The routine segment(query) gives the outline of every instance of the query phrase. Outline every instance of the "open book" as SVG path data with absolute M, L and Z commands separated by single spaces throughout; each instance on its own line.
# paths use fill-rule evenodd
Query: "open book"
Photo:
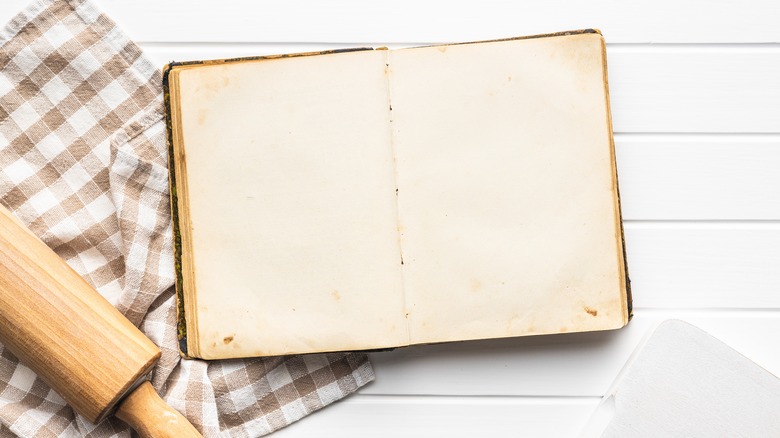
M 166 66 L 164 79 L 171 145 L 170 155 L 182 348 L 185 355 L 208 359 L 383 348 L 445 341 L 612 329 L 624 326 L 631 316 L 607 89 L 604 41 L 598 32 L 589 30 L 525 38 L 392 50 L 365 49 L 229 60 L 177 63 Z

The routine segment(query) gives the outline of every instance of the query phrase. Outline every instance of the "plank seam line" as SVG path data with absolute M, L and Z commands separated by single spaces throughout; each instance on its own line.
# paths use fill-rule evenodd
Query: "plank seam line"
M 714 132 L 630 132 L 614 132 L 614 138 L 624 140 L 643 140 L 656 141 L 661 140 L 672 141 L 676 140 L 691 141 L 703 141 L 701 140 L 729 142 L 738 141 L 763 142 L 780 142 L 780 133 L 772 132 L 722 132 L 718 133 Z
M 721 219 L 629 219 L 623 219 L 624 227 L 628 230 L 653 229 L 706 230 L 752 230 L 761 231 L 780 230 L 780 220 L 772 219 L 743 219 L 737 220 Z
M 162 41 L 136 39 L 135 43 L 150 47 L 185 46 L 217 47 L 222 46 L 344 46 L 352 46 L 359 47 L 363 46 L 376 47 L 387 45 L 402 47 L 407 46 L 411 47 L 438 44 L 454 43 L 454 41 L 408 42 L 387 41 L 381 42 L 364 41 L 360 42 L 326 41 L 190 41 L 178 41 L 174 40 Z M 607 42 L 607 48 L 615 48 L 621 50 L 629 49 L 650 50 L 662 49 L 683 50 L 697 50 L 701 49 L 712 50 L 742 51 L 746 49 L 762 52 L 773 52 L 780 51 L 780 43 L 775 42 L 755 43 L 680 43 L 666 42 L 662 43 L 616 42 Z
M 757 307 L 725 307 L 699 308 L 693 307 L 689 308 L 679 307 L 663 307 L 639 306 L 634 308 L 634 315 L 653 316 L 659 314 L 669 314 L 669 318 L 680 317 L 700 316 L 715 317 L 742 318 L 750 315 L 755 317 L 760 316 L 765 316 L 780 317 L 780 308 L 774 307 L 759 308 Z
M 506 395 L 484 394 L 410 394 L 385 394 L 371 393 L 369 394 L 358 392 L 348 399 L 374 399 L 371 401 L 377 401 L 381 399 L 400 399 L 413 398 L 430 402 L 438 399 L 442 400 L 457 401 L 461 399 L 469 400 L 492 401 L 522 401 L 545 402 L 549 403 L 563 400 L 574 401 L 597 401 L 601 399 L 601 396 L 595 395 Z

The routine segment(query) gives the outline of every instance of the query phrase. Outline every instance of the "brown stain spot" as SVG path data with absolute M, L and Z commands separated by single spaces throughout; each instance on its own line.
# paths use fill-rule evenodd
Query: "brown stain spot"
M 483 286 L 481 281 L 477 280 L 478 279 L 473 279 L 470 284 L 470 290 L 475 293 L 481 291 Z
M 198 111 L 197 118 L 197 123 L 198 125 L 202 125 L 205 124 L 206 118 L 206 111 L 202 109 Z
M 440 53 L 445 53 L 447 50 L 447 46 L 442 46 L 444 45 L 437 47 L 438 51 L 442 52 Z
M 585 308 L 584 306 L 584 311 L 594 317 L 597 317 L 598 313 L 599 312 L 595 309 L 590 308 L 586 306 Z
M 511 318 L 508 321 L 506 325 L 506 331 L 508 335 L 515 333 L 517 328 L 519 324 L 523 322 L 521 318 L 518 314 L 513 314 Z
M 341 296 L 338 290 L 334 289 L 331 293 L 331 298 L 332 296 L 333 300 L 338 301 L 341 299 Z
M 222 69 L 222 77 L 218 80 L 203 82 L 201 91 L 207 93 L 212 97 L 230 84 L 230 77 L 224 66 Z
M 569 331 L 568 328 L 569 327 L 561 327 L 559 330 L 560 333 L 565 333 Z
M 223 338 L 223 343 L 226 345 L 232 343 L 234 339 L 234 335 L 230 335 Z
M 510 82 L 511 82 L 513 78 L 512 77 L 511 75 L 507 77 L 507 81 Z

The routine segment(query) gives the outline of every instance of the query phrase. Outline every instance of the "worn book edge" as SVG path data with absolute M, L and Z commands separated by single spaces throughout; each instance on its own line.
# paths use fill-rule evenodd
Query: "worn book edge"
M 182 259 L 182 245 L 178 189 L 176 181 L 176 168 L 179 163 L 175 155 L 172 123 L 170 86 L 171 74 L 174 70 L 191 68 L 208 65 L 269 60 L 284 58 L 324 55 L 369 50 L 388 50 L 384 47 L 375 48 L 367 47 L 309 52 L 203 60 L 184 61 L 180 62 L 172 61 L 164 66 L 162 72 L 162 82 L 164 97 L 166 132 L 168 143 L 169 188 L 171 207 L 174 248 L 175 289 L 177 305 L 177 332 L 180 353 L 183 358 L 189 359 L 198 357 L 189 353 L 184 297 Z M 625 237 L 622 220 L 615 152 L 607 73 L 605 42 L 602 37 L 602 44 L 604 68 L 604 81 L 607 110 L 607 119 L 610 141 L 610 150 L 616 198 L 616 212 L 620 233 L 619 249 L 622 253 L 620 260 L 621 283 L 625 284 L 625 294 L 622 298 L 626 315 L 626 323 L 632 319 L 633 315 L 632 297 L 626 257 Z M 602 35 L 600 30 L 593 28 L 516 37 L 466 42 L 437 44 L 410 48 L 464 45 L 508 41 L 589 34 Z M 375 351 L 389 351 L 397 347 L 362 350 L 366 352 Z
M 603 78 L 605 93 L 608 130 L 609 134 L 611 162 L 612 166 L 612 178 L 615 192 L 616 220 L 619 227 L 620 238 L 618 251 L 622 252 L 622 256 L 620 260 L 621 283 L 625 284 L 625 295 L 621 298 L 624 300 L 623 307 L 626 312 L 626 324 L 633 318 L 633 306 L 630 277 L 629 277 L 624 228 L 622 218 L 622 208 L 619 187 L 614 137 L 610 99 L 607 62 L 606 49 L 606 43 L 602 37 L 601 43 L 603 54 Z

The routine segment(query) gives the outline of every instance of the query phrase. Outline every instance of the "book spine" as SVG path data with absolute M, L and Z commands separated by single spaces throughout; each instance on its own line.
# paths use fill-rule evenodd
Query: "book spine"
M 169 74 L 178 63 L 168 63 L 163 69 L 162 83 L 164 96 L 166 133 L 168 144 L 169 187 L 172 221 L 174 256 L 175 289 L 177 306 L 177 331 L 180 353 L 184 358 L 189 358 L 187 344 L 187 333 L 184 306 L 182 266 L 181 258 L 182 252 L 182 246 L 179 220 L 178 201 L 176 186 L 175 156 L 173 148 L 173 139 L 170 97 Z

